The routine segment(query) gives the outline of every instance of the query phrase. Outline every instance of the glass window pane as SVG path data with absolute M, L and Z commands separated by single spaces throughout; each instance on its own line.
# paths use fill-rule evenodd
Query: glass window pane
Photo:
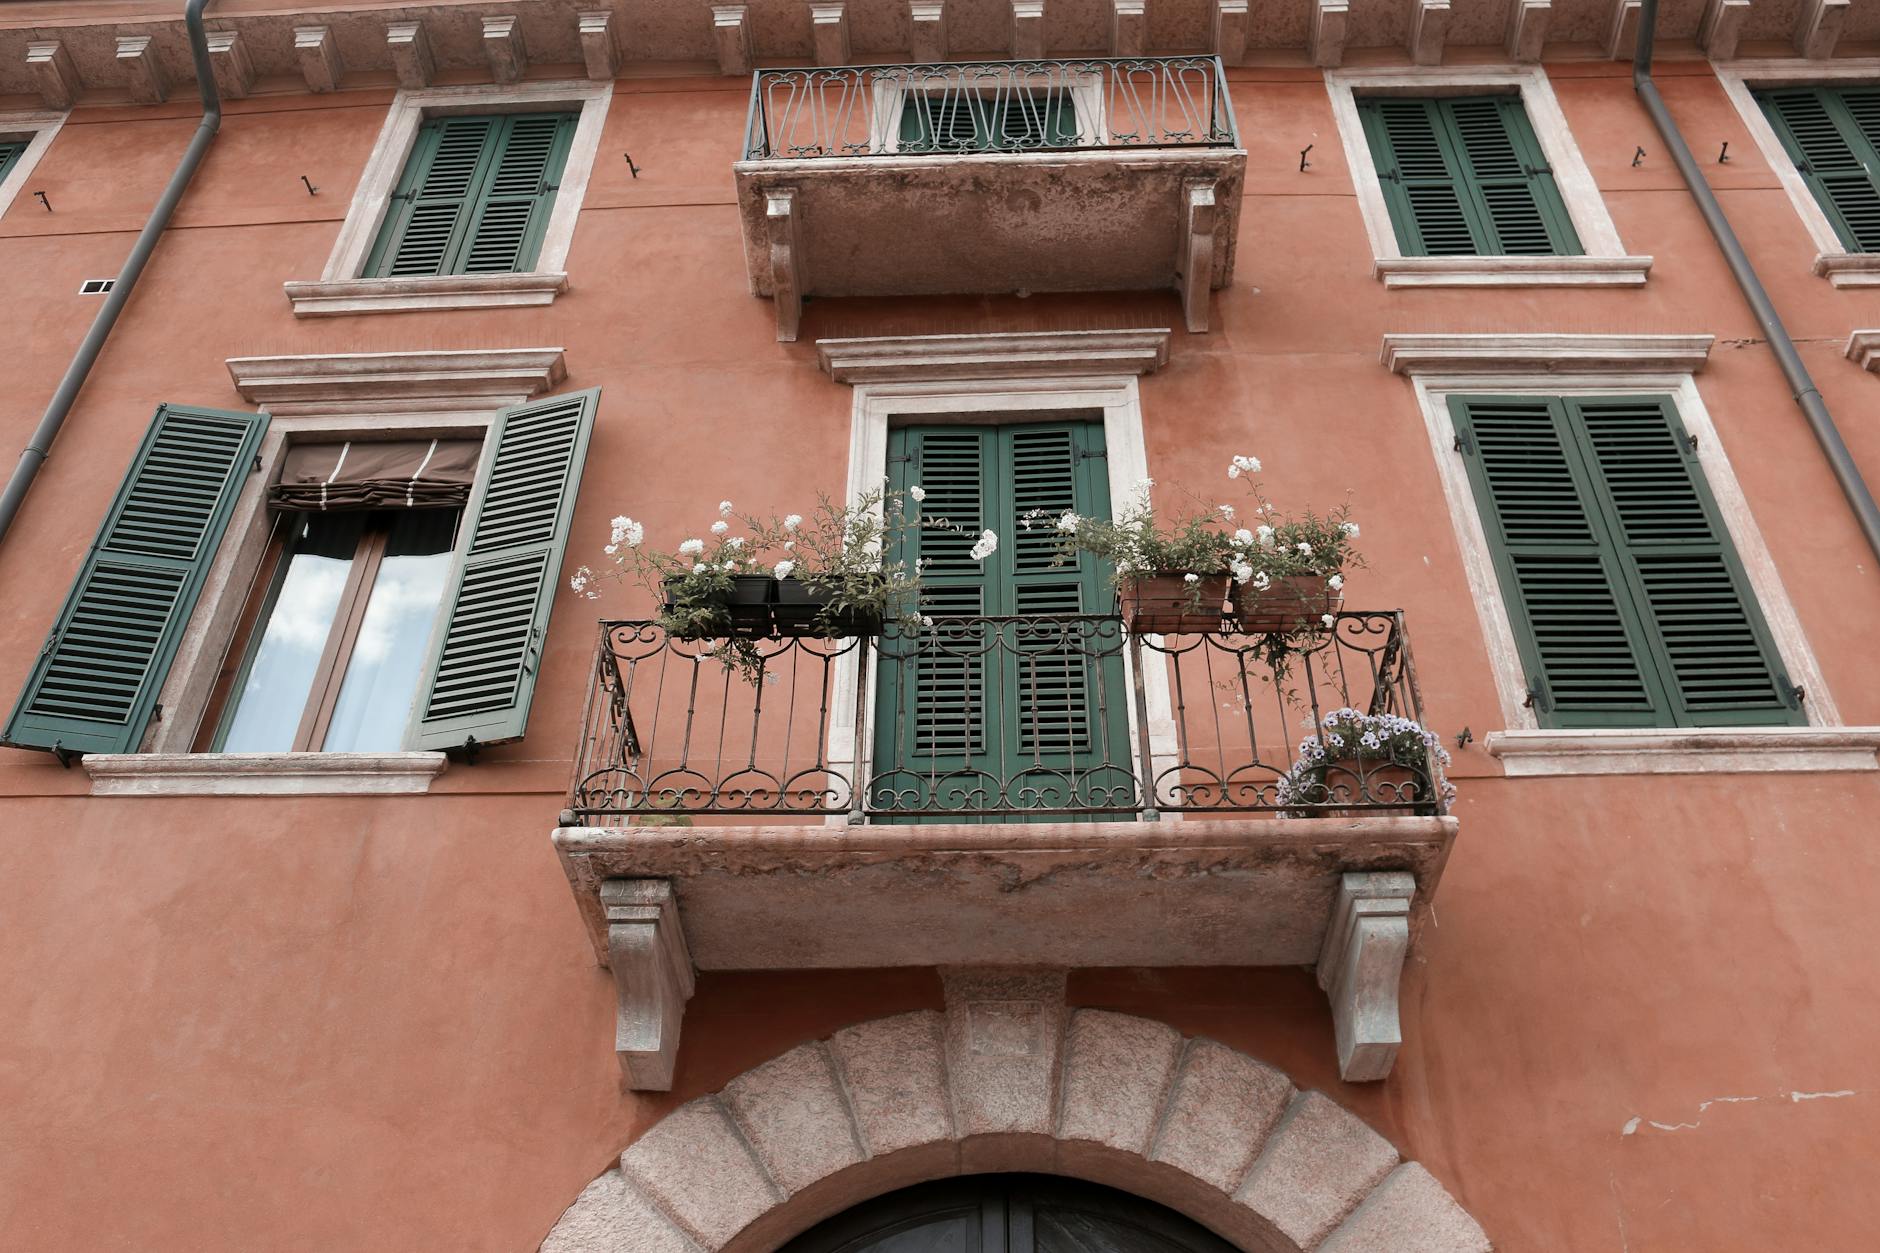
M 431 632 L 443 596 L 458 513 L 454 510 L 422 509 L 401 511 L 393 518 L 386 554 L 378 570 L 323 748 L 328 751 L 386 752 L 399 750 L 425 663 Z
M 286 571 L 266 615 L 221 746 L 224 752 L 283 752 L 291 750 L 357 549 L 365 517 L 359 514 L 314 515 L 299 523 L 300 531 L 290 548 Z

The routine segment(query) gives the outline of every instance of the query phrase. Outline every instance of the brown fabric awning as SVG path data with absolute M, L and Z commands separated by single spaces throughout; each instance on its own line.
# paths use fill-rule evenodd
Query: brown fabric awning
M 314 512 L 340 510 L 461 507 L 467 502 L 481 451 L 481 441 L 456 439 L 294 444 L 287 448 L 279 481 L 270 491 L 270 502 L 275 508 Z

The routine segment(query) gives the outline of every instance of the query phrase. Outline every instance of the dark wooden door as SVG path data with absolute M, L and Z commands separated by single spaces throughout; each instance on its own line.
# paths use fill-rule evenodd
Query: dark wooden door
M 1231 1245 L 1175 1212 L 1120 1191 L 1048 1176 L 994 1175 L 938 1182 L 888 1194 L 839 1215 L 786 1245 L 780 1253 L 1234 1253 Z

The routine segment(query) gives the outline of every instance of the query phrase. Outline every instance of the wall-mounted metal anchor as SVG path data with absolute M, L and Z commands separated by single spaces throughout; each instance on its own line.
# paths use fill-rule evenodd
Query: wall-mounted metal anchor
M 1315 145 L 1310 143 L 1300 152 L 1300 161 L 1299 168 L 1300 172 L 1305 172 L 1309 167 L 1309 162 L 1307 156 Z
M 305 186 L 310 196 L 317 194 L 318 188 L 313 185 L 307 176 L 303 174 L 299 177 Z
M 1728 163 L 1728 141 L 1723 141 L 1718 158 L 1718 164 Z
M 631 176 L 636 180 L 640 171 L 632 160 L 630 153 L 623 152 L 623 157 L 629 166 Z
M 1456 742 L 1458 749 L 1465 748 L 1473 739 L 1472 730 L 1466 724 L 1456 736 Z
M 53 211 L 46 193 L 42 190 L 32 192 L 34 197 L 38 199 L 49 213 Z
M 1641 165 L 1646 153 L 1642 146 L 1637 147 L 1633 158 L 1631 164 L 1634 169 Z

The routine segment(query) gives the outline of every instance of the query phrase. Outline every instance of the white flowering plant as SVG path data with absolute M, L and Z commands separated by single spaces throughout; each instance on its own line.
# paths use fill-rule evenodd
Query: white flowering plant
M 1452 759 L 1437 735 L 1416 721 L 1394 714 L 1368 714 L 1348 706 L 1330 711 L 1319 720 L 1315 733 L 1301 741 L 1295 762 L 1279 782 L 1276 798 L 1281 805 L 1304 806 L 1369 802 L 1374 803 L 1431 806 L 1437 798 L 1431 789 Z M 1401 767 L 1421 776 L 1409 784 L 1383 777 L 1380 772 L 1389 767 Z M 1443 809 L 1455 799 L 1455 788 L 1443 778 L 1439 795 Z M 1347 775 L 1328 778 L 1334 766 Z

